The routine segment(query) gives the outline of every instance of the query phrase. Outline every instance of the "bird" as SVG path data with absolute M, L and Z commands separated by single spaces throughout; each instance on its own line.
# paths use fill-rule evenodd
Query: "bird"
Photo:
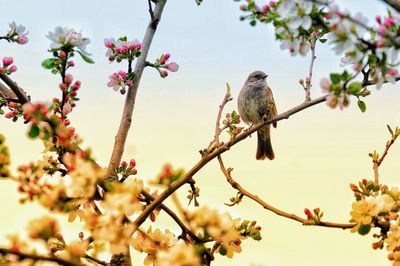
M 238 111 L 242 121 L 252 126 L 262 121 L 264 117 L 268 120 L 272 119 L 277 115 L 277 111 L 271 88 L 267 85 L 266 79 L 268 75 L 262 71 L 253 71 L 248 77 L 240 91 L 238 98 Z M 271 142 L 270 128 L 270 124 L 264 126 L 257 131 L 257 137 L 258 143 L 257 142 L 256 160 L 263 160 L 267 158 L 272 161 L 275 157 Z M 277 125 L 275 121 L 273 125 L 275 129 Z

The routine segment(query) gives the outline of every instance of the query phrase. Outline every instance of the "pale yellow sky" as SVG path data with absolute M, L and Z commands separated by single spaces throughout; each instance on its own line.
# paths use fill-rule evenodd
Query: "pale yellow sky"
M 173 57 L 181 66 L 181 70 L 162 81 L 152 69 L 146 70 L 138 94 L 132 127 L 127 143 L 124 159 L 136 158 L 140 178 L 148 180 L 156 176 L 164 163 L 168 162 L 188 170 L 200 157 L 198 151 L 207 146 L 212 137 L 218 105 L 224 94 L 226 81 L 231 84 L 234 100 L 225 111 L 236 109 L 236 97 L 246 77 L 252 70 L 261 69 L 270 74 L 269 83 L 273 90 L 279 113 L 303 102 L 304 94 L 296 81 L 306 75 L 309 58 L 292 58 L 273 41 L 271 32 L 265 27 L 252 28 L 238 21 L 238 5 L 232 1 L 217 3 L 206 1 L 204 7 L 196 8 L 193 3 L 185 3 L 183 7 L 174 0 L 167 9 L 150 56 L 154 58 L 162 52 L 171 51 Z M 347 223 L 353 199 L 348 183 L 373 176 L 372 165 L 368 153 L 375 149 L 381 153 L 389 135 L 385 124 L 400 125 L 400 112 L 398 108 L 399 86 L 387 85 L 367 98 L 367 112 L 362 114 L 354 102 L 344 111 L 330 109 L 323 103 L 278 123 L 278 128 L 272 131 L 272 142 L 277 158 L 273 161 L 255 161 L 256 141 L 255 137 L 243 141 L 223 155 L 227 167 L 234 167 L 233 177 L 244 187 L 275 207 L 301 215 L 304 208 L 320 207 L 325 213 L 325 220 Z M 106 87 L 107 75 L 120 67 L 114 64 L 110 66 L 103 57 L 102 38 L 119 33 L 121 27 L 129 32 L 129 36 L 141 39 L 144 22 L 134 17 L 125 18 L 131 23 L 103 22 L 104 32 L 98 30 L 102 16 L 94 14 L 86 18 L 80 9 L 66 18 L 52 17 L 48 18 L 27 16 L 28 9 L 18 9 L 19 4 L 30 5 L 29 1 L 6 2 L 11 5 L 0 27 L 0 32 L 5 31 L 7 21 L 15 19 L 29 27 L 32 47 L 13 47 L 0 43 L 0 56 L 13 55 L 19 67 L 15 77 L 21 86 L 26 89 L 37 99 L 51 99 L 57 92 L 57 79 L 39 67 L 40 61 L 46 56 L 47 42 L 43 35 L 55 26 L 72 24 L 87 33 L 94 41 L 88 48 L 95 54 L 96 66 L 88 66 L 78 60 L 74 75 L 82 80 L 81 101 L 70 119 L 84 140 L 84 146 L 91 146 L 100 165 L 107 165 L 124 102 L 123 97 Z M 214 265 L 259 265 L 268 266 L 319 265 L 333 266 L 342 265 L 389 265 L 385 252 L 371 250 L 372 236 L 362 236 L 338 229 L 307 227 L 269 212 L 247 199 L 237 206 L 231 208 L 224 205 L 235 192 L 225 180 L 216 162 L 211 162 L 194 177 L 201 190 L 200 204 L 230 212 L 233 216 L 257 221 L 262 227 L 262 242 L 243 241 L 243 251 L 231 260 L 219 257 Z M 0 239 L 9 233 L 23 233 L 27 219 L 38 216 L 45 212 L 36 206 L 18 204 L 18 195 L 12 181 L 0 182 L 0 198 L 3 210 L 0 222 Z M 41 157 L 42 144 L 27 139 L 25 125 L 0 119 L 0 132 L 6 136 L 12 155 L 13 167 Z M 336 57 L 331 56 L 329 47 L 318 50 L 313 95 L 321 95 L 317 81 L 328 73 L 339 69 Z M 389 185 L 398 185 L 400 148 L 396 143 L 380 169 L 382 181 Z M 179 23 L 174 8 L 192 13 L 194 18 L 184 26 Z M 176 228 L 167 217 L 160 217 L 157 226 Z M 383 10 L 376 1 L 368 1 L 372 6 L 366 13 Z M 174 26 L 187 33 L 189 37 L 181 37 L 171 30 Z M 141 3 L 131 12 L 145 12 L 145 6 Z M 67 227 L 67 232 L 78 232 L 79 224 Z M 209 13 L 211 23 L 200 19 Z M 184 202 L 187 188 L 182 188 L 181 197 Z M 135 265 L 141 265 L 141 260 L 135 258 Z M 34 4 L 44 8 L 46 3 Z M 218 29 L 210 29 L 214 22 Z M 105 0 L 100 6 L 108 5 Z

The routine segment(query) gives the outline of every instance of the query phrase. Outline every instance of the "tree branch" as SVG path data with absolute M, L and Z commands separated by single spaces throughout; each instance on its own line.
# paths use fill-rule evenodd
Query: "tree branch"
M 144 39 L 142 43 L 141 55 L 139 57 L 134 70 L 135 76 L 135 80 L 133 85 L 129 88 L 125 102 L 125 104 L 118 132 L 116 136 L 113 150 L 109 164 L 107 172 L 107 176 L 115 176 L 115 170 L 118 166 L 121 160 L 124 149 L 125 144 L 129 129 L 131 125 L 133 111 L 134 109 L 137 91 L 139 86 L 143 71 L 146 65 L 146 59 L 154 36 L 157 28 L 158 23 L 161 18 L 162 13 L 167 0 L 158 0 L 155 6 L 154 13 L 154 19 L 151 19 L 145 34 Z
M 1 78 L 4 82 L 4 83 L 8 85 L 9 87 L 14 93 L 18 98 L 22 104 L 29 102 L 29 98 L 28 98 L 20 87 L 6 75 L 4 74 L 0 74 L 0 80 Z
M 284 119 L 288 119 L 292 115 L 297 113 L 303 110 L 325 101 L 326 101 L 326 95 L 310 101 L 308 101 L 303 103 L 285 112 L 278 115 L 272 119 L 260 123 L 241 133 L 235 138 L 222 145 L 211 152 L 203 155 L 199 162 L 195 164 L 192 168 L 179 179 L 173 183 L 156 198 L 151 204 L 147 206 L 145 210 L 138 216 L 134 222 L 138 228 L 154 210 L 167 198 L 178 189 L 192 179 L 193 176 L 209 162 L 216 157 L 230 149 L 234 145 L 243 140 L 259 129 L 264 126 Z
M 380 0 L 383 2 L 387 4 L 399 12 L 400 12 L 400 1 L 398 0 Z
M 83 264 L 65 260 L 54 256 L 54 257 L 45 256 L 34 254 L 30 254 L 21 252 L 17 252 L 9 249 L 4 248 L 0 248 L 0 254 L 6 255 L 8 254 L 12 254 L 17 256 L 21 259 L 31 259 L 37 261 L 46 261 L 58 263 L 58 264 L 68 266 L 82 266 Z
M 299 216 L 285 212 L 270 205 L 257 196 L 244 189 L 240 184 L 233 180 L 231 173 L 232 169 L 230 168 L 226 169 L 220 155 L 218 155 L 218 161 L 220 165 L 221 170 L 232 187 L 237 190 L 243 195 L 253 200 L 262 206 L 263 208 L 283 217 L 288 218 L 301 223 L 304 225 L 313 226 L 319 226 L 336 228 L 347 229 L 351 228 L 355 226 L 355 224 L 347 224 L 328 222 L 316 222 L 312 220 L 305 219 Z

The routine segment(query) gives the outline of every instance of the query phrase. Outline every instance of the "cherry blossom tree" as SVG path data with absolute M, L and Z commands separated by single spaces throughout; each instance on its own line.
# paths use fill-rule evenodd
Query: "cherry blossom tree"
M 387 16 L 377 16 L 372 23 L 361 14 L 351 14 L 331 1 L 307 0 L 281 0 L 262 5 L 255 0 L 241 1 L 242 19 L 252 26 L 262 23 L 272 24 L 277 42 L 293 56 L 309 56 L 311 60 L 304 79 L 299 80 L 299 85 L 305 92 L 304 102 L 270 119 L 244 129 L 237 111 L 225 113 L 224 108 L 233 98 L 228 84 L 217 114 L 214 133 L 208 145 L 201 150 L 199 161 L 187 171 L 173 168 L 169 163 L 163 166 L 158 176 L 146 185 L 138 173 L 135 159 L 123 162 L 124 147 L 133 118 L 136 96 L 145 68 L 154 68 L 162 79 L 180 69 L 170 53 L 164 52 L 152 62 L 148 60 L 148 54 L 167 0 L 148 0 L 148 9 L 150 20 L 142 41 L 129 39 L 125 36 L 104 36 L 105 59 L 117 66 L 105 85 L 125 96 L 125 103 L 109 164 L 104 168 L 97 163 L 90 149 L 81 149 L 82 140 L 69 120 L 70 113 L 75 112 L 82 83 L 69 70 L 83 63 L 94 64 L 87 46 L 91 41 L 84 33 L 68 27 L 57 26 L 46 35 L 50 41 L 48 58 L 43 60 L 42 67 L 58 77 L 59 96 L 52 99 L 50 103 L 35 101 L 28 88 L 13 81 L 13 73 L 18 70 L 12 55 L 4 56 L 0 68 L 0 115 L 9 120 L 26 123 L 29 138 L 43 143 L 45 147 L 42 160 L 18 166 L 15 172 L 11 168 L 10 152 L 4 135 L 0 135 L 0 177 L 16 181 L 21 196 L 20 203 L 36 202 L 49 211 L 49 215 L 28 222 L 28 242 L 15 235 L 9 238 L 9 246 L 0 248 L 0 261 L 6 265 L 32 264 L 36 262 L 51 262 L 61 265 L 131 265 L 130 250 L 145 254 L 144 265 L 211 265 L 217 255 L 235 259 L 234 254 L 242 251 L 241 243 L 245 240 L 261 241 L 261 227 L 252 219 L 232 216 L 199 204 L 200 189 L 196 184 L 196 173 L 213 160 L 218 161 L 222 174 L 237 193 L 230 200 L 229 207 L 239 205 L 247 197 L 266 210 L 305 225 L 345 229 L 362 235 L 373 234 L 373 249 L 387 249 L 389 260 L 400 266 L 400 228 L 399 211 L 400 193 L 397 187 L 389 187 L 380 181 L 379 168 L 400 134 L 400 128 L 387 126 L 390 136 L 381 155 L 374 151 L 370 153 L 374 179 L 363 179 L 357 184 L 349 184 L 354 196 L 348 224 L 323 220 L 323 212 L 320 208 L 304 209 L 304 215 L 292 214 L 270 205 L 235 181 L 232 168 L 226 166 L 221 156 L 262 127 L 289 118 L 304 110 L 325 102 L 329 107 L 345 109 L 354 98 L 361 112 L 366 112 L 367 107 L 363 99 L 371 94 L 370 87 L 381 88 L 386 83 L 396 83 L 399 79 L 398 73 L 400 41 L 400 0 L 383 0 L 388 7 Z M 314 65 L 318 46 L 329 45 L 337 55 L 342 55 L 341 64 L 344 69 L 339 73 L 328 73 L 319 83 L 324 95 L 318 98 L 312 98 Z M 13 45 L 28 45 L 28 33 L 24 26 L 11 22 L 8 31 L 0 39 Z M 52 214 L 62 214 L 70 222 L 80 219 L 82 230 L 73 241 L 66 241 L 61 228 Z M 167 213 L 182 231 L 178 236 L 168 229 L 162 230 L 157 226 L 157 217 L 161 211 Z M 188 185 L 187 202 L 198 207 L 193 211 L 185 210 L 175 192 Z M 172 197 L 178 211 L 173 211 L 164 202 Z M 98 258 L 101 252 L 109 255 L 107 262 Z M 151 220 L 153 226 L 144 227 L 143 222 Z M 154 186 L 162 187 L 163 191 L 159 194 Z M 222 140 L 224 131 L 230 137 Z M 194 1 L 199 5 L 203 1 Z

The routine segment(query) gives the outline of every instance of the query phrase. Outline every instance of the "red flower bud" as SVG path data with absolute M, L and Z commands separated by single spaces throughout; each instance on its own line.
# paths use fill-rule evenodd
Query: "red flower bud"
M 311 217 L 312 215 L 311 211 L 307 208 L 306 209 L 305 207 L 304 212 L 307 217 Z
M 133 168 L 136 166 L 136 161 L 133 159 L 131 159 L 129 163 L 129 165 L 132 169 Z
M 59 58 L 63 59 L 66 58 L 67 54 L 63 51 L 60 51 L 59 54 Z
M 127 163 L 128 162 L 124 161 L 121 163 L 121 167 L 126 168 L 127 167 Z

